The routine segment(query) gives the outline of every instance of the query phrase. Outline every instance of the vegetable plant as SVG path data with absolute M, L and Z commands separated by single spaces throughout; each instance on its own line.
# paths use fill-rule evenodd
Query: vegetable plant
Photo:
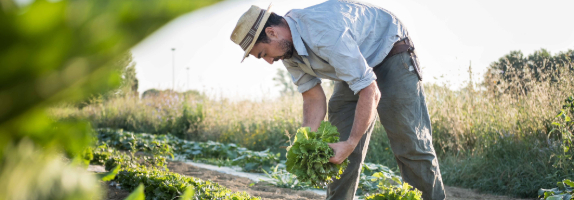
M 279 163 L 280 154 L 269 152 L 269 150 L 261 151 L 252 151 L 232 143 L 226 144 L 211 141 L 203 142 L 197 142 L 184 140 L 176 137 L 170 134 L 162 135 L 155 135 L 143 133 L 135 133 L 124 131 L 120 129 L 97 129 L 99 142 L 105 142 L 111 147 L 117 148 L 119 150 L 126 150 L 131 152 L 140 151 L 154 155 L 153 158 L 161 164 L 166 162 L 161 158 L 169 156 L 173 159 L 174 155 L 191 159 L 196 161 L 219 165 L 233 165 L 242 167 L 243 171 L 254 172 L 263 172 L 263 170 L 269 170 L 275 165 Z
M 407 183 L 405 181 L 402 186 L 403 187 L 393 186 L 388 187 L 382 186 L 380 188 L 382 191 L 379 193 L 369 196 L 366 197 L 365 200 L 422 200 L 422 192 L 414 188 Z
M 291 173 L 296 175 L 298 180 L 301 182 L 309 182 L 314 187 L 321 188 L 332 182 L 334 177 L 335 178 L 339 179 L 349 162 L 347 158 L 342 164 L 334 164 L 329 162 L 329 160 L 334 154 L 333 149 L 328 146 L 328 143 L 334 143 L 339 142 L 337 128 L 328 122 L 322 122 L 320 126 L 316 132 L 312 132 L 309 127 L 305 127 L 298 129 L 292 145 L 288 147 L 286 166 L 286 170 Z
M 274 180 L 269 183 L 277 187 L 285 188 L 289 188 L 299 190 L 310 188 L 308 184 L 305 182 L 300 182 L 298 181 L 296 176 L 286 171 L 284 167 L 279 169 L 280 165 L 276 165 L 271 171 L 264 171 L 267 177 L 268 177 Z
M 364 196 L 369 196 L 369 195 L 380 191 L 381 186 L 385 187 L 396 186 L 400 186 L 402 183 L 402 178 L 394 173 L 389 167 L 383 165 L 371 163 L 364 163 L 362 167 L 362 171 L 361 171 L 359 183 L 357 191 L 357 195 Z
M 539 192 L 539 196 L 542 197 L 541 200 L 569 200 L 574 199 L 574 182 L 568 179 L 564 179 L 562 182 L 558 182 L 557 184 L 558 188 L 548 189 L 540 189 Z

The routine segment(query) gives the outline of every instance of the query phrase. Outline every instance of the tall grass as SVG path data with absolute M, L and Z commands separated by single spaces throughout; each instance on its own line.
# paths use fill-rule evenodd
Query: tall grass
M 178 94 L 164 94 L 159 96 L 143 99 L 136 98 L 128 96 L 109 100 L 105 102 L 89 105 L 80 109 L 68 104 L 64 104 L 49 110 L 50 114 L 60 120 L 77 119 L 87 119 L 95 128 L 112 127 L 137 132 L 143 132 L 161 134 L 170 133 L 186 139 L 201 141 L 210 140 L 224 142 L 231 142 L 255 150 L 263 150 L 269 148 L 278 151 L 280 146 L 287 146 L 288 134 L 293 134 L 300 127 L 302 119 L 302 104 L 301 97 L 285 97 L 277 100 L 249 101 L 231 101 L 227 99 L 215 100 L 202 96 L 186 96 Z
M 574 93 L 574 74 L 569 69 L 559 77 L 542 81 L 525 81 L 521 79 L 506 82 L 498 87 L 512 88 L 502 92 L 485 89 L 484 84 L 469 84 L 459 90 L 452 90 L 446 85 L 425 85 L 426 96 L 433 129 L 433 144 L 438 155 L 445 184 L 473 188 L 488 192 L 523 197 L 536 197 L 537 190 L 542 187 L 553 187 L 557 181 L 574 176 L 573 165 L 555 166 L 556 157 L 562 150 L 560 146 L 560 136 L 548 134 L 553 128 L 551 124 L 555 119 L 565 98 Z M 130 131 L 156 133 L 171 133 L 187 139 L 202 141 L 209 140 L 235 143 L 253 150 L 263 150 L 268 148 L 276 152 L 284 152 L 281 146 L 287 146 L 288 134 L 293 134 L 300 127 L 302 119 L 302 99 L 300 95 L 288 96 L 273 100 L 247 101 L 215 100 L 202 96 L 185 96 L 173 94 L 144 99 L 129 97 L 114 99 L 101 103 L 87 106 L 81 109 L 63 105 L 50 110 L 51 114 L 60 120 L 82 118 L 87 119 L 96 127 L 122 128 Z M 383 127 L 377 123 L 371 139 L 367 161 L 384 164 L 396 168 L 396 163 Z M 523 88 L 529 88 L 525 93 Z

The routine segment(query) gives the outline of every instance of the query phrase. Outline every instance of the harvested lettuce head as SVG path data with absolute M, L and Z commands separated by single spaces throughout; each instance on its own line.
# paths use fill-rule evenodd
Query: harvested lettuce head
M 349 162 L 347 158 L 342 164 L 337 165 L 329 162 L 329 160 L 334 154 L 333 149 L 328 146 L 328 143 L 334 143 L 339 142 L 339 134 L 336 127 L 331 125 L 329 122 L 323 121 L 316 132 L 311 132 L 309 127 L 303 127 L 298 130 L 292 146 L 288 147 L 286 166 L 287 171 L 296 175 L 298 180 L 302 182 L 309 182 L 313 187 L 321 188 L 332 182 L 334 178 L 339 179 L 344 170 L 347 166 Z

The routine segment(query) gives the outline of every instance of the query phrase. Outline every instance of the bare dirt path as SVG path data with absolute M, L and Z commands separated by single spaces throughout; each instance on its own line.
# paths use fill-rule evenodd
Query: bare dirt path
M 210 180 L 228 188 L 235 192 L 244 191 L 253 196 L 258 196 L 265 200 L 266 199 L 304 200 L 319 199 L 324 199 L 324 196 L 308 191 L 295 190 L 284 188 L 279 188 L 262 183 L 255 183 L 251 179 L 218 172 L 196 167 L 182 162 L 171 162 L 167 165 L 171 172 L 179 173 L 179 174 L 191 176 L 199 178 L 203 180 Z
M 262 182 L 256 183 L 250 179 L 201 168 L 181 162 L 169 162 L 168 167 L 170 171 L 184 175 L 191 176 L 205 180 L 209 180 L 226 187 L 235 192 L 245 191 L 252 196 L 258 196 L 265 200 L 277 199 L 294 200 L 317 200 L 324 199 L 325 195 L 321 195 L 308 191 L 295 190 L 284 188 L 280 188 L 269 185 Z M 474 190 L 449 186 L 445 186 L 447 199 L 452 200 L 523 200 L 523 199 L 480 193 Z M 118 189 L 108 184 L 102 183 L 103 186 L 108 188 L 108 200 L 117 200 L 124 199 L 130 193 Z
M 446 195 L 448 200 L 484 200 L 482 199 L 489 200 L 526 200 L 528 199 L 513 198 L 506 196 L 501 196 L 489 194 L 479 193 L 477 191 L 469 189 L 449 186 L 445 186 Z M 534 200 L 537 198 L 534 198 L 530 200 Z

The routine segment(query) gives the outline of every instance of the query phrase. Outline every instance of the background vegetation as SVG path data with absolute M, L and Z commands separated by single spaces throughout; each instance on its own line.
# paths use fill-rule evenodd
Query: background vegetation
M 445 184 L 479 189 L 483 191 L 522 197 L 536 197 L 539 188 L 550 188 L 563 179 L 574 177 L 572 151 L 565 152 L 564 147 L 573 145 L 564 141 L 566 135 L 557 132 L 559 126 L 552 123 L 561 120 L 557 115 L 565 104 L 564 100 L 574 92 L 573 50 L 552 55 L 543 49 L 525 57 L 520 51 L 514 51 L 492 63 L 481 83 L 468 82 L 461 90 L 453 90 L 447 85 L 424 85 L 433 127 L 433 142 L 438 155 Z M 264 150 L 268 148 L 275 152 L 285 153 L 288 137 L 295 133 L 302 121 L 302 98 L 292 90 L 282 71 L 277 73 L 278 86 L 284 86 L 282 98 L 272 100 L 248 101 L 215 100 L 195 92 L 179 93 L 167 91 L 161 92 L 155 91 L 156 95 L 147 95 L 142 99 L 132 96 L 122 96 L 91 104 L 81 108 L 68 104 L 62 104 L 50 110 L 51 115 L 63 121 L 75 119 L 88 119 L 94 127 L 122 128 L 129 131 L 163 134 L 168 132 L 182 138 L 198 141 L 232 142 L 252 150 Z M 367 161 L 377 163 L 396 168 L 396 163 L 383 127 L 378 123 L 371 139 Z M 471 70 L 469 66 L 469 80 L 473 80 Z M 329 92 L 331 83 L 323 86 Z M 564 131 L 571 133 L 572 129 Z
M 84 152 L 93 142 L 92 128 L 120 128 L 131 131 L 160 134 L 171 133 L 181 138 L 199 141 L 210 140 L 235 143 L 253 150 L 267 149 L 284 154 L 288 138 L 300 127 L 302 100 L 289 85 L 284 72 L 278 72 L 278 84 L 284 87 L 281 98 L 272 100 L 248 101 L 214 100 L 197 92 L 149 91 L 141 99 L 137 93 L 137 79 L 128 49 L 163 24 L 181 14 L 210 4 L 216 1 L 163 0 L 85 1 L 68 0 L 52 1 L 40 0 L 17 4 L 10 0 L 2 0 L 0 4 L 0 57 L 2 61 L 0 68 L 0 199 L 83 199 L 88 196 L 98 199 L 100 193 L 96 179 L 77 166 L 85 166 Z M 433 126 L 433 142 L 440 161 L 443 178 L 446 184 L 479 189 L 485 191 L 523 197 L 536 197 L 538 188 L 552 188 L 557 182 L 574 176 L 572 141 L 572 99 L 567 98 L 574 92 L 573 50 L 553 55 L 543 49 L 527 56 L 518 51 L 511 52 L 490 65 L 488 72 L 481 83 L 471 83 L 459 90 L 452 90 L 446 85 L 425 85 L 426 93 Z M 383 127 L 378 124 L 373 135 L 367 161 L 396 167 Z M 323 87 L 331 88 L 328 82 Z

